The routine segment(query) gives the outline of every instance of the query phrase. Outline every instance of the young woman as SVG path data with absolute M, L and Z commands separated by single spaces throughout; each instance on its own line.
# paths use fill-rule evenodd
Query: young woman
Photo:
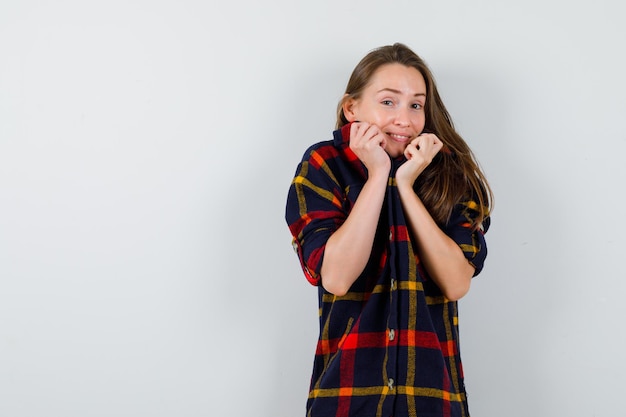
M 438 93 L 432 74 L 422 59 L 403 44 L 377 48 L 364 57 L 354 70 L 338 109 L 337 127 L 332 140 L 315 144 L 308 149 L 298 167 L 288 195 L 286 217 L 306 278 L 319 288 L 320 329 L 306 414 L 311 417 L 346 416 L 469 416 L 460 357 L 456 301 L 467 293 L 472 278 L 481 271 L 487 252 L 484 235 L 489 226 L 489 207 L 492 200 L 491 190 L 470 149 L 454 128 L 450 117 Z

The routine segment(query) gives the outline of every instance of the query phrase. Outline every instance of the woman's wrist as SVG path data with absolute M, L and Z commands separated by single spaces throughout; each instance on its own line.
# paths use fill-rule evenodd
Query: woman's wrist
M 377 169 L 373 169 L 368 171 L 368 181 L 378 182 L 382 182 L 386 184 L 388 182 L 389 174 L 390 169 L 379 168 Z
M 396 178 L 396 186 L 400 195 L 402 196 L 403 194 L 410 193 L 415 193 L 413 187 L 413 183 L 409 181 L 401 179 Z

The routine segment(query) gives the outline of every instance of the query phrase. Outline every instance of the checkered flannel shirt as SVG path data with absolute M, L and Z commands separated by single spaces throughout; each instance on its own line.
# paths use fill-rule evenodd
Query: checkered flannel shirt
M 338 297 L 324 290 L 321 284 L 320 272 L 325 245 L 328 239 L 345 221 L 367 178 L 366 168 L 349 148 L 349 125 L 334 132 L 334 140 L 315 144 L 307 150 L 298 168 L 288 194 L 286 219 L 293 237 L 293 242 L 307 280 L 318 287 L 320 333 L 315 356 L 306 414 L 311 417 L 469 416 L 459 346 L 457 303 L 447 300 L 422 267 L 405 218 L 394 179 L 395 172 L 404 159 L 393 160 L 389 181 L 370 260 L 364 270 L 345 296 Z M 470 225 L 478 207 L 475 201 L 466 201 L 457 205 L 444 231 L 460 246 L 469 262 L 475 267 L 475 276 L 481 271 L 487 253 L 484 234 L 489 225 L 489 217 L 483 224 L 483 229 L 473 230 Z

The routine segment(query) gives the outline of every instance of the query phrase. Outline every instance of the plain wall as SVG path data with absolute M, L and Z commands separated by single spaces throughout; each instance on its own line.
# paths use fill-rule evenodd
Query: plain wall
M 355 63 L 372 48 L 401 40 L 428 61 L 457 128 L 474 150 L 497 195 L 486 266 L 460 305 L 462 352 L 472 414 L 479 417 L 524 416 L 612 417 L 623 414 L 626 337 L 623 329 L 625 280 L 623 247 L 625 198 L 626 100 L 623 7 L 620 1 L 407 1 L 157 1 L 12 1 L 0 3 L 0 413 L 3 417 L 48 416 L 303 416 L 317 333 L 316 290 L 306 282 L 292 248 L 284 216 L 285 197 L 297 163 L 309 144 L 330 138 L 336 105 Z

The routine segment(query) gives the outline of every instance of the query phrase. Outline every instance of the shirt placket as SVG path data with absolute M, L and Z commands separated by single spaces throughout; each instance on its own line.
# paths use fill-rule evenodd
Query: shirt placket
M 388 259 L 389 273 L 389 311 L 387 319 L 387 350 L 386 381 L 384 381 L 388 392 L 388 405 L 390 408 L 386 414 L 394 413 L 393 412 L 397 391 L 397 386 L 399 382 L 398 375 L 398 348 L 399 326 L 399 295 L 398 290 L 399 286 L 398 279 L 399 269 L 397 263 L 401 261 L 397 245 L 397 219 L 395 213 L 397 209 L 395 205 L 399 203 L 395 190 L 395 186 L 391 185 L 395 180 L 395 172 L 397 168 L 395 161 L 392 161 L 392 170 L 390 174 L 389 184 L 387 188 L 387 203 L 385 206 L 388 211 L 386 214 L 388 219 L 389 231 L 388 251 L 389 255 Z

